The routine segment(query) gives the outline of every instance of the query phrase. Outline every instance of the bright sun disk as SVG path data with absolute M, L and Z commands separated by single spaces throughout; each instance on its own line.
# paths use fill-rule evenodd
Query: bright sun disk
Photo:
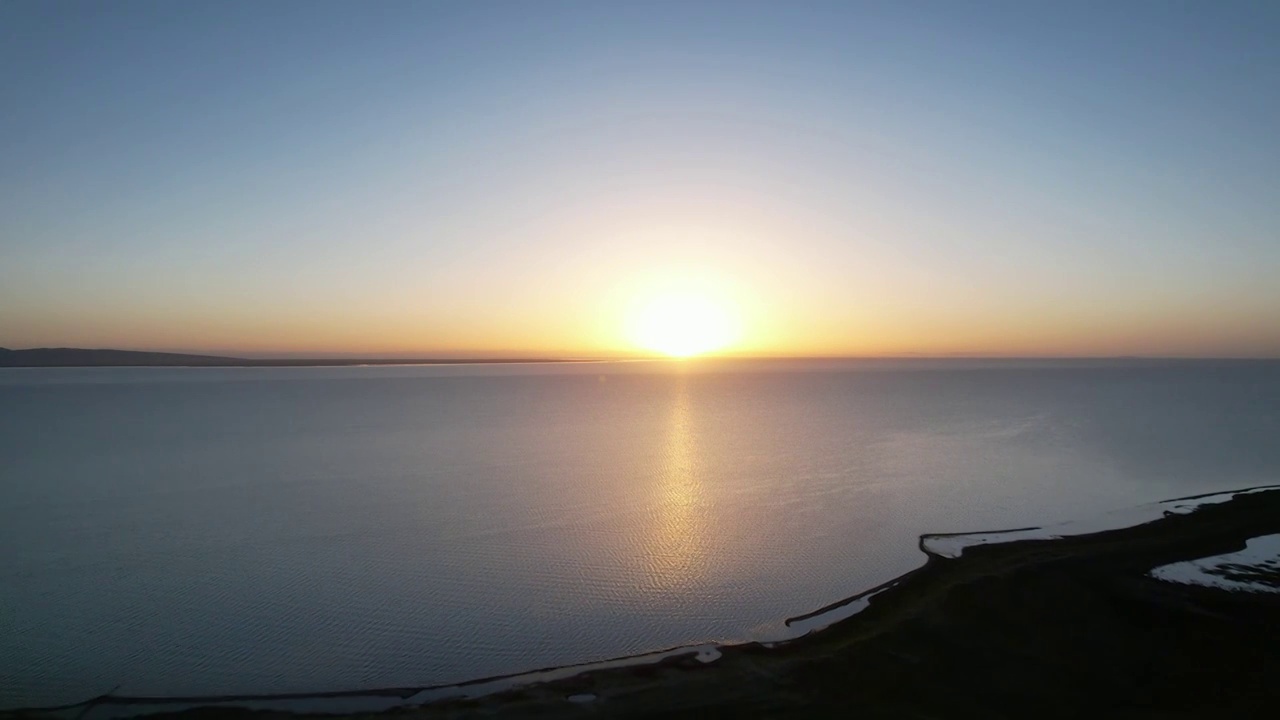
M 736 340 L 738 332 L 737 319 L 730 304 L 697 292 L 668 292 L 656 296 L 639 305 L 632 320 L 631 334 L 634 342 L 643 348 L 674 357 L 688 357 L 722 349 Z

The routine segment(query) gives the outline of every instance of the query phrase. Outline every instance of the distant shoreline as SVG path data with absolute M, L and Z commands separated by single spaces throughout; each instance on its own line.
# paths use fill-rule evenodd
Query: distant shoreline
M 36 348 L 17 350 L 0 347 L 0 368 L 152 367 L 181 368 L 269 368 L 466 365 L 483 364 L 546 364 L 565 363 L 678 362 L 682 359 L 654 356 L 599 357 L 461 357 L 457 358 L 425 357 L 410 358 L 366 357 L 335 358 L 315 357 L 285 358 L 252 358 L 201 354 L 77 348 Z M 848 357 L 826 356 L 755 356 L 710 354 L 690 360 L 783 362 L 787 361 L 877 363 L 902 363 L 922 365 L 981 364 L 1039 365 L 1056 363 L 1120 365 L 1222 363 L 1251 365 L 1279 362 L 1280 358 L 1250 357 L 1149 357 L 1142 356 L 1088 357 L 943 355 L 859 356 Z
M 510 364 L 592 362 L 598 360 L 567 358 L 268 358 L 264 359 L 178 353 L 167 353 L 98 349 L 60 348 L 42 348 L 15 350 L 0 348 L 0 367 L 48 368 L 55 367 L 162 367 L 183 368 L 234 367 L 328 367 L 450 365 L 473 364 Z
M 322 367 L 376 367 L 496 364 L 547 364 L 621 362 L 612 360 L 554 358 L 550 359 L 494 359 L 464 358 L 460 359 L 411 359 L 405 360 L 383 359 L 365 359 L 348 361 L 339 359 L 263 359 L 248 359 L 225 363 L 155 363 L 119 364 L 113 363 L 79 364 L 0 364 L 0 368 L 172 368 L 183 369 L 234 368 L 268 368 L 272 367 L 291 368 Z

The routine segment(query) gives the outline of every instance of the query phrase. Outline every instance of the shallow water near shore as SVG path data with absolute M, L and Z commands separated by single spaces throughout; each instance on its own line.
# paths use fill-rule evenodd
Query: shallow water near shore
M 789 618 L 878 585 L 923 563 L 918 535 L 1045 524 L 1166 498 L 1275 482 L 1280 472 L 1280 367 L 1277 363 L 728 361 L 491 366 L 247 369 L 70 369 L 0 370 L 0 610 L 10 627 L 0 637 L 0 708 L 78 701 L 113 689 L 134 696 L 258 694 L 441 684 L 694 644 L 768 638 Z

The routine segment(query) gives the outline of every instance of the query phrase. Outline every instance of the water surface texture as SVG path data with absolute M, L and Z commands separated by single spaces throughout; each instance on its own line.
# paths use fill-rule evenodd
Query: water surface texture
M 697 643 L 771 637 L 783 621 L 882 582 L 923 563 L 917 536 L 1055 522 L 1158 499 L 1279 481 L 1280 364 L 1247 362 L 1071 363 L 746 361 L 430 367 L 230 369 L 12 369 L 0 375 L 0 708 L 77 701 L 113 689 L 131 696 L 293 692 L 436 684 Z

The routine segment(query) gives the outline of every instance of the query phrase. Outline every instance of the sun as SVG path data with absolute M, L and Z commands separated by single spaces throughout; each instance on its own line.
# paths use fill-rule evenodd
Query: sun
M 630 323 L 631 340 L 639 347 L 673 357 L 684 358 L 723 349 L 737 340 L 739 333 L 738 318 L 732 303 L 708 293 L 695 290 L 666 290 L 636 302 Z

